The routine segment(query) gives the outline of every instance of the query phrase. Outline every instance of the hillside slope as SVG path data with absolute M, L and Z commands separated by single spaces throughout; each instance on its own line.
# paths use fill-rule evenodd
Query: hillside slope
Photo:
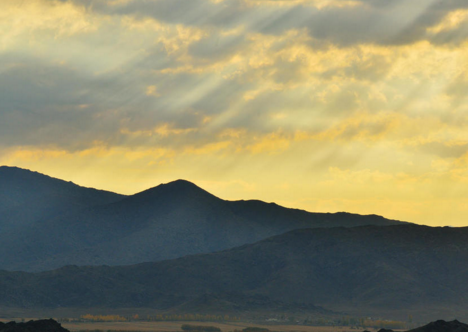
M 0 306 L 57 307 L 152 307 L 162 309 L 174 308 L 189 303 L 195 303 L 208 294 L 212 299 L 215 294 L 239 293 L 249 296 L 264 296 L 273 301 L 318 305 L 331 310 L 347 308 L 364 314 L 369 310 L 400 312 L 406 315 L 409 310 L 420 310 L 436 317 L 443 310 L 456 310 L 467 307 L 468 276 L 468 228 L 434 228 L 412 225 L 398 225 L 385 227 L 369 226 L 350 228 L 328 228 L 297 230 L 252 244 L 216 253 L 197 255 L 159 262 L 117 267 L 83 267 L 71 266 L 52 271 L 33 274 L 21 272 L 0 272 Z
M 4 232 L 12 230 L 20 231 L 35 224 L 66 213 L 76 213 L 84 208 L 115 202 L 123 198 L 125 196 L 110 192 L 82 187 L 75 184 L 54 178 L 35 172 L 14 167 L 0 166 L 0 232 Z

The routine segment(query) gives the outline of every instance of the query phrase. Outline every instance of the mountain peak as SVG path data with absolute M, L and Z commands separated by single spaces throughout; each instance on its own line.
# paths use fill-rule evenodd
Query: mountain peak
M 166 183 L 161 184 L 155 187 L 149 189 L 146 191 L 164 191 L 168 193 L 172 191 L 179 191 L 192 192 L 194 193 L 199 192 L 197 193 L 203 192 L 209 194 L 209 193 L 195 184 L 189 181 L 183 179 L 180 179 Z
M 201 189 L 201 188 L 197 186 L 193 183 L 187 180 L 183 179 L 177 179 L 177 180 L 169 182 L 165 184 L 161 184 L 160 186 L 164 186 L 169 187 L 169 186 L 174 187 L 184 188 L 189 187 L 195 187 Z
M 180 202 L 189 200 L 210 199 L 220 199 L 189 181 L 180 179 L 167 183 L 164 183 L 141 192 L 127 198 L 128 201 L 132 201 L 139 200 L 137 201 L 160 200 L 172 200 Z

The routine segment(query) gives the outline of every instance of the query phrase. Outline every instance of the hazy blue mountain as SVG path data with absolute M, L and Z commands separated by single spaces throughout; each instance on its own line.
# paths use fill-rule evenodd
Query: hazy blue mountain
M 94 205 L 90 206 L 94 198 L 78 194 L 73 208 L 74 197 L 67 193 L 73 189 L 85 190 L 74 185 L 27 171 L 16 170 L 20 176 L 28 175 L 32 180 L 22 181 L 23 185 L 9 196 L 7 190 L 3 190 L 6 199 L 1 203 L 16 213 L 29 208 L 27 202 L 34 201 L 35 207 L 28 215 L 38 214 L 40 222 L 20 224 L 27 227 L 16 227 L 14 231 L 0 233 L 0 268 L 9 270 L 40 271 L 71 264 L 82 265 L 122 265 L 176 258 L 190 254 L 213 252 L 253 242 L 294 229 L 320 227 L 399 224 L 400 222 L 373 215 L 365 216 L 342 213 L 333 214 L 321 213 L 312 213 L 257 201 L 226 201 L 218 198 L 188 181 L 180 180 L 158 186 L 131 196 L 123 197 L 104 192 L 92 191 L 95 195 L 105 194 L 115 201 L 109 203 L 99 197 L 94 200 Z M 11 198 L 32 195 L 30 199 L 16 200 L 17 204 L 10 204 Z M 30 188 L 26 185 L 30 182 L 35 184 Z
M 15 167 L 0 166 L 0 232 L 4 232 L 10 230 L 16 230 L 20 231 L 37 223 L 65 213 L 75 213 L 84 208 L 102 204 L 108 204 L 119 200 L 125 196 L 110 192 L 82 187 L 75 184 L 54 178 L 35 172 Z
M 282 306 L 301 304 L 306 307 L 316 305 L 335 311 L 351 310 L 363 314 L 369 311 L 400 312 L 405 317 L 408 312 L 424 312 L 434 318 L 442 312 L 466 308 L 468 304 L 468 265 L 468 228 L 434 228 L 412 225 L 383 226 L 368 226 L 349 228 L 325 228 L 296 230 L 255 243 L 215 253 L 195 255 L 159 262 L 117 267 L 85 267 L 69 266 L 57 270 L 39 273 L 0 272 L 0 305 L 42 307 L 54 306 L 73 307 L 152 307 L 162 309 L 192 307 L 194 302 L 201 311 L 204 303 L 213 309 L 213 301 L 229 305 L 250 302 L 244 299 L 255 298 L 271 307 L 280 302 Z M 233 296 L 225 294 L 242 294 Z

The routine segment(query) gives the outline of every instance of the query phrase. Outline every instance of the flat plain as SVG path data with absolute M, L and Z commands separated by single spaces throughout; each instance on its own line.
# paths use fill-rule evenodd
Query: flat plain
M 62 323 L 62 326 L 72 331 L 91 331 L 95 330 L 112 331 L 130 331 L 161 332 L 170 332 L 181 331 L 181 326 L 184 324 L 203 325 L 215 326 L 220 328 L 222 332 L 230 332 L 236 330 L 241 330 L 247 327 L 263 327 L 275 332 L 343 332 L 362 331 L 362 329 L 351 329 L 348 327 L 333 327 L 289 325 L 262 325 L 245 322 L 229 322 L 225 323 L 211 322 L 72 322 L 70 323 Z M 366 329 L 370 331 L 374 329 Z

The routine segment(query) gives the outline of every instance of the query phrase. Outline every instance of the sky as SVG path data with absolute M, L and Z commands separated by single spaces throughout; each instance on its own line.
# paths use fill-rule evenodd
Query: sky
M 85 186 L 131 194 L 177 179 L 186 179 L 224 199 L 257 199 L 316 212 L 347 212 L 382 215 L 388 218 L 430 225 L 468 226 L 468 68 L 468 0 L 0 0 L 0 164 L 30 169 Z

